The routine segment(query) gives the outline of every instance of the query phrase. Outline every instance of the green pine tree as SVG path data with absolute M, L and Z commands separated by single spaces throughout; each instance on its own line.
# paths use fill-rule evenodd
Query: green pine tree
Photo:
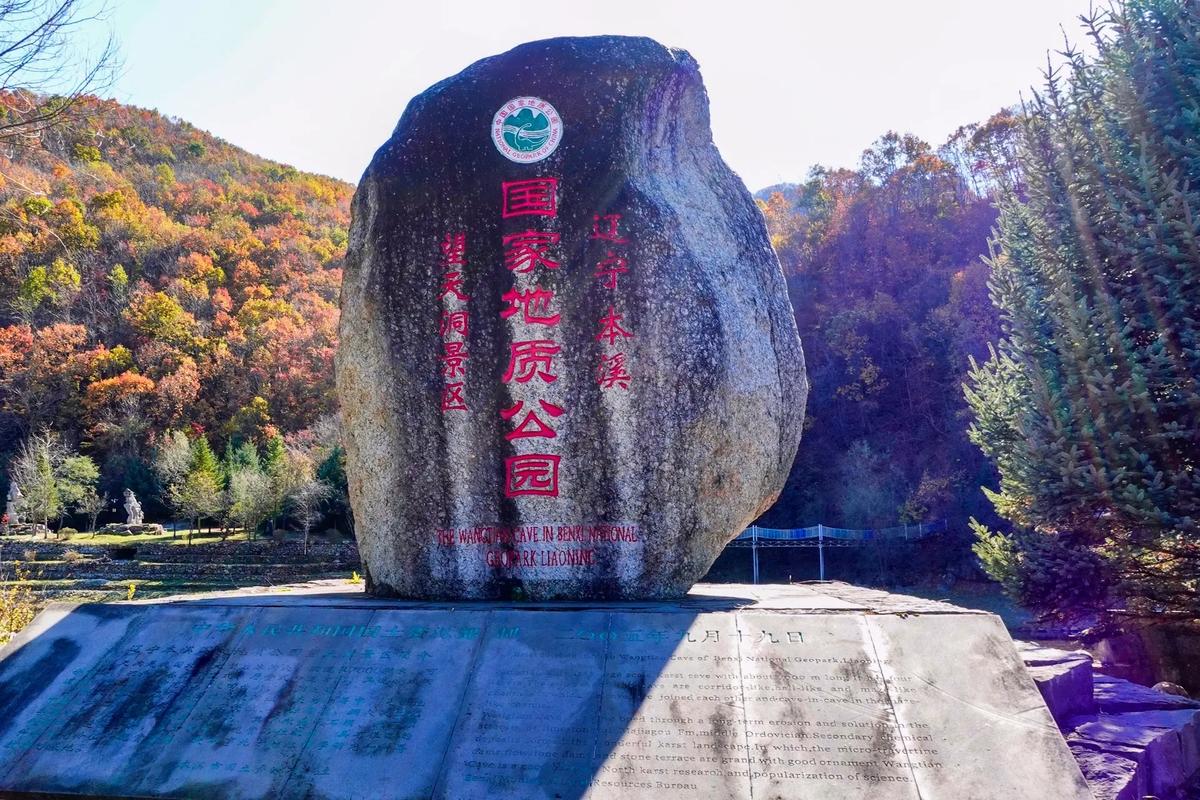
M 184 513 L 189 521 L 189 543 L 192 530 L 200 531 L 201 520 L 219 515 L 223 502 L 221 467 L 207 439 L 202 435 L 198 435 L 190 443 L 190 461 L 187 471 L 177 483 L 172 484 L 169 494 L 173 505 Z
M 1182 0 L 1129 0 L 1084 21 L 1097 50 L 1093 58 L 1069 51 L 1063 71 L 1052 73 L 1027 108 L 1020 159 L 1026 192 L 1005 197 L 991 263 L 993 300 L 1002 312 L 1004 337 L 985 364 L 974 365 L 966 394 L 975 416 L 970 436 L 998 466 L 1002 485 L 990 495 L 999 514 L 1015 524 L 1009 536 L 977 527 L 977 551 L 990 573 L 1027 605 L 1056 612 L 1087 608 L 1157 616 L 1197 614 L 1200 601 L 1200 255 L 1200 10 Z

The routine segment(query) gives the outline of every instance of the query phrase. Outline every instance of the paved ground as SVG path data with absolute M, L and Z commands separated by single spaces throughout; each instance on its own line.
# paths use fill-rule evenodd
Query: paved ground
M 860 587 L 840 582 L 809 582 L 793 584 L 756 585 L 724 583 L 699 583 L 683 599 L 671 601 L 559 601 L 542 603 L 523 601 L 464 601 L 457 603 L 368 598 L 361 581 L 336 577 L 275 586 L 255 586 L 229 590 L 186 594 L 133 601 L 147 603 L 186 603 L 261 606 L 345 606 L 391 608 L 459 607 L 464 608 L 551 608 L 564 610 L 597 608 L 627 610 L 650 610 L 667 607 L 703 611 L 742 609 L 762 611 L 781 610 L 802 610 L 813 613 L 859 611 L 874 613 L 909 614 L 975 614 L 980 612 L 943 602 Z

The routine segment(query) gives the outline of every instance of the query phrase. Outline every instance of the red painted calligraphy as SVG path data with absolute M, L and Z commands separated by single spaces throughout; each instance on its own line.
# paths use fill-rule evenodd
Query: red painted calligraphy
M 443 265 L 447 267 L 465 266 L 466 238 L 464 233 L 451 233 L 447 232 L 440 244 L 443 257 Z
M 601 279 L 601 284 L 607 288 L 615 290 L 618 285 L 618 275 L 629 272 L 627 259 L 620 257 L 609 251 L 606 257 L 597 264 L 594 275 Z
M 439 328 L 440 335 L 444 338 L 456 333 L 466 338 L 469 332 L 469 315 L 467 311 L 443 311 Z
M 618 388 L 627 390 L 633 377 L 627 370 L 625 353 L 618 352 L 611 355 L 601 356 L 600 365 L 597 370 L 597 378 L 599 385 L 602 390 Z
M 546 383 L 551 383 L 557 380 L 557 376 L 553 372 L 552 358 L 562 350 L 553 340 L 543 339 L 515 341 L 511 343 L 510 361 L 507 370 L 502 379 L 506 383 L 512 382 L 527 383 L 536 376 Z
M 619 324 L 624 315 L 616 314 L 615 307 L 610 306 L 607 315 L 601 319 L 601 333 L 596 336 L 599 341 L 607 340 L 608 344 L 612 345 L 620 338 L 633 338 L 633 333 L 625 329 Z
M 505 461 L 505 495 L 510 498 L 525 495 L 558 496 L 558 479 L 560 456 L 550 454 L 526 454 L 507 457 Z
M 465 301 L 469 299 L 463 292 L 464 281 L 462 272 L 446 272 L 443 277 L 443 281 L 439 297 L 443 299 L 449 296 L 452 296 L 460 300 Z
M 528 215 L 555 217 L 557 213 L 557 178 L 538 178 L 527 180 L 502 182 L 502 218 L 507 218 Z
M 513 289 L 502 295 L 502 300 L 510 305 L 502 310 L 500 316 L 505 319 L 522 312 L 524 323 L 553 326 L 558 324 L 560 320 L 560 314 L 549 314 L 550 308 L 550 303 L 554 296 L 554 291 L 535 288 L 522 292 Z
M 532 231 L 503 235 L 502 244 L 505 249 L 504 260 L 506 268 L 513 272 L 528 273 L 540 265 L 550 269 L 558 269 L 559 263 L 546 256 L 546 250 L 560 241 L 559 233 Z
M 462 377 L 465 373 L 465 362 L 468 357 L 466 350 L 466 343 L 461 341 L 444 341 L 444 353 L 440 358 L 443 363 L 443 376 L 447 378 Z
M 507 434 L 505 438 L 510 441 L 521 438 L 557 438 L 557 432 L 549 425 L 540 418 L 534 410 L 528 410 L 523 419 L 514 430 Z M 538 400 L 543 412 L 553 418 L 561 416 L 565 411 L 562 407 L 544 400 Z M 519 401 L 511 407 L 500 411 L 500 416 L 506 421 L 512 419 L 524 409 L 524 401 Z
M 618 213 L 610 214 L 598 214 L 593 215 L 593 230 L 590 238 L 604 240 L 622 244 L 629 241 L 618 234 L 618 227 L 622 215 Z
M 440 316 L 439 331 L 443 344 L 442 367 L 443 385 L 440 407 L 442 412 L 468 410 L 465 397 L 466 361 L 468 357 L 465 340 L 468 334 L 468 311 L 457 303 L 465 303 L 469 300 L 464 290 L 464 276 L 467 263 L 467 243 L 466 234 L 461 232 L 447 232 L 438 243 L 444 270 L 439 297 L 444 306 Z
M 468 410 L 464 396 L 464 383 L 460 382 L 456 383 L 448 383 L 443 386 L 441 405 L 441 410 L 444 412 L 454 410 L 460 410 L 464 411 Z

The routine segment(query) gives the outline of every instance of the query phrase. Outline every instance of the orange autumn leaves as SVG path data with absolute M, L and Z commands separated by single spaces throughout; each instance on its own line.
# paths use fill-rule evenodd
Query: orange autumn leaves
M 241 423 L 287 431 L 301 430 L 332 409 L 332 358 L 336 346 L 337 302 L 353 186 L 255 157 L 178 120 L 109 101 L 87 99 L 82 112 L 33 147 L 0 158 L 0 439 L 13 441 L 34 428 L 49 427 L 101 457 L 130 455 L 172 427 L 207 431 L 216 444 Z M 0 443 L 0 467 L 9 455 Z

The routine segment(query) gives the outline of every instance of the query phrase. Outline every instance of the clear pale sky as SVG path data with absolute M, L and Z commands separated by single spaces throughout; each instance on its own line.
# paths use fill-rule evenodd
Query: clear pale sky
M 959 125 L 984 119 L 1038 80 L 1049 50 L 1061 48 L 1064 27 L 1075 41 L 1083 40 L 1075 19 L 1087 9 L 1088 0 L 857 0 L 772 2 L 691 0 L 551 0 L 542 3 L 482 2 L 368 2 L 364 0 L 112 0 L 110 24 L 119 41 L 125 67 L 111 93 L 121 101 L 180 117 L 253 153 L 355 182 L 378 146 L 386 140 L 410 97 L 477 60 L 525 41 L 561 35 L 625 34 L 650 36 L 669 46 L 687 48 L 698 61 L 710 95 L 715 142 L 752 191 L 776 182 L 801 180 L 811 165 L 854 166 L 862 150 L 888 129 L 912 132 L 938 145 Z

